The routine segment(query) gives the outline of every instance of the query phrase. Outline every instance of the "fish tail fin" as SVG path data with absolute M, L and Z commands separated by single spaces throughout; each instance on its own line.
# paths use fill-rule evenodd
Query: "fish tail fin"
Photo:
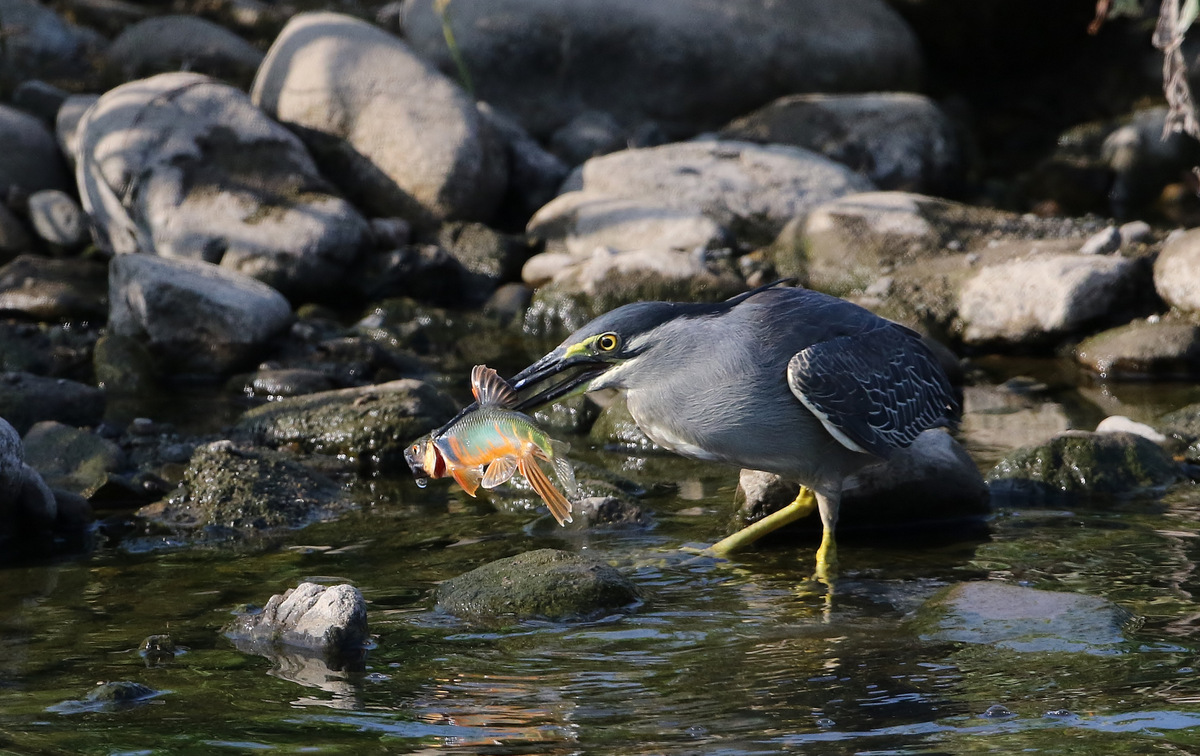
M 468 495 L 475 497 L 481 481 L 481 474 L 479 468 L 467 467 L 460 467 L 449 470 L 455 481 L 461 486 Z
M 572 521 L 571 512 L 572 506 L 570 501 L 560 492 L 555 488 L 534 457 L 526 456 L 519 461 L 519 469 L 522 474 L 529 482 L 535 491 L 543 500 L 558 523 L 562 525 Z

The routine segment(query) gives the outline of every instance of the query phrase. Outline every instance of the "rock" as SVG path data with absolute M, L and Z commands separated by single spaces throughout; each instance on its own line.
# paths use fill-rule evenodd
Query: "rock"
M 53 421 L 43 421 L 34 425 L 23 438 L 27 463 L 39 472 L 48 485 L 90 498 L 108 481 L 109 473 L 119 472 L 126 464 L 125 455 L 118 445 L 94 433 Z
M 1082 652 L 1111 655 L 1126 640 L 1123 630 L 1133 623 L 1134 615 L 1105 599 L 1078 593 L 1045 591 L 993 581 L 980 581 L 955 584 L 932 598 L 919 610 L 916 624 L 924 640 L 978 644 L 1020 652 Z
M 332 390 L 334 386 L 331 378 L 320 371 L 300 368 L 288 369 L 261 369 L 252 374 L 244 384 L 242 391 L 247 396 L 274 398 L 297 396 Z
M 161 665 L 174 659 L 177 654 L 181 652 L 175 644 L 170 635 L 164 634 L 157 634 L 146 637 L 139 647 L 139 655 L 145 659 L 148 666 Z
M 1167 107 L 1155 107 L 1135 112 L 1127 123 L 1116 128 L 1104 139 L 1100 148 L 1101 161 L 1116 175 L 1108 194 L 1113 215 L 1119 218 L 1126 217 L 1159 196 L 1164 186 L 1174 181 L 1193 166 L 1200 157 L 1200 149 L 1194 140 L 1179 132 L 1167 132 L 1164 128 L 1167 117 Z
M 14 189 L 27 194 L 47 189 L 68 190 L 71 185 L 67 171 L 54 136 L 40 120 L 33 116 L 6 105 L 0 104 L 0 198 L 7 197 Z M 0 18 L 5 18 L 5 24 L 12 23 L 4 13 L 4 4 L 14 0 L 0 0 Z
M 1083 431 L 1067 431 L 1041 445 L 1019 449 L 1006 456 L 985 476 L 993 497 L 1039 501 L 1103 499 L 1117 497 L 1154 496 L 1182 477 L 1182 471 L 1161 447 L 1141 436 L 1125 433 L 1091 433 Z
M 6 260 L 16 255 L 31 250 L 33 239 L 20 219 L 10 211 L 0 202 L 0 260 Z
M 1192 229 L 1181 234 L 1168 238 L 1154 264 L 1153 272 L 1155 288 L 1164 301 L 1173 307 L 1186 312 L 1200 312 L 1200 229 Z
M 311 470 L 284 454 L 267 449 L 239 447 L 228 441 L 218 441 L 197 447 L 184 473 L 181 489 L 164 501 L 141 508 L 139 515 L 174 528 L 189 530 L 206 529 L 223 534 L 244 535 L 276 528 L 299 528 L 319 520 L 331 518 L 353 507 L 340 486 L 326 476 Z
M 1191 404 L 1168 413 L 1160 418 L 1155 425 L 1163 434 L 1169 437 L 1169 441 L 1175 441 L 1171 446 L 1183 446 L 1186 450 L 1183 455 L 1190 461 L 1194 462 L 1200 459 L 1200 404 Z
M 557 550 L 541 549 L 494 561 L 438 585 L 437 608 L 475 625 L 500 626 L 530 619 L 561 621 L 591 619 L 626 609 L 639 600 L 638 589 L 618 571 L 602 562 Z
M 873 189 L 870 182 L 837 163 L 815 153 L 795 147 L 709 139 L 642 149 L 629 149 L 594 158 L 577 168 L 563 184 L 563 191 L 582 191 L 594 196 L 639 201 L 644 204 L 703 213 L 722 226 L 735 229 L 741 242 L 770 241 L 789 220 L 839 196 Z
M 1153 240 L 1153 231 L 1150 225 L 1144 221 L 1137 220 L 1122 224 L 1118 229 L 1120 237 L 1120 246 L 1127 247 L 1134 244 L 1149 243 Z
M 78 151 L 79 124 L 86 113 L 99 99 L 98 95 L 72 95 L 67 98 L 59 109 L 55 121 L 55 135 L 61 154 L 66 158 L 72 169 L 76 168 L 76 158 Z
M 866 467 L 845 481 L 840 511 L 839 531 L 892 530 L 899 526 L 976 520 L 990 512 L 988 489 L 974 463 L 963 448 L 946 432 L 934 430 L 922 433 L 910 447 L 898 450 L 885 462 Z M 743 470 L 738 484 L 745 499 L 739 513 L 746 520 L 756 520 L 792 502 L 798 493 L 799 484 L 786 481 L 775 475 L 758 471 Z M 801 524 L 806 531 L 821 532 L 818 517 Z
M 959 305 L 959 315 L 964 325 L 963 340 L 971 344 L 999 343 L 1018 344 L 1047 340 L 1075 332 L 1107 315 L 1128 301 L 1136 289 L 1138 266 L 1135 261 L 1117 256 L 1045 255 L 985 267 L 963 285 Z
M 591 425 L 589 437 L 592 442 L 608 449 L 614 449 L 634 453 L 663 452 L 662 448 L 653 442 L 640 428 L 634 420 L 623 400 L 618 399 L 602 410 Z
M 89 239 L 87 221 L 80 206 L 69 194 L 56 190 L 43 190 L 34 193 L 29 197 L 28 210 L 31 223 L 38 234 L 43 240 L 57 247 L 72 250 L 82 246 Z
M 650 518 L 641 507 L 624 497 L 607 495 L 605 496 L 588 496 L 572 502 L 573 521 L 569 527 L 579 530 L 589 530 L 601 527 L 644 528 L 650 526 Z
M 485 103 L 477 103 L 480 114 L 494 135 L 503 145 L 509 167 L 507 192 L 497 213 L 500 223 L 510 220 L 522 225 L 538 209 L 554 198 L 569 171 L 568 166 L 556 156 L 546 150 L 514 120 L 500 113 Z
M 281 294 L 265 284 L 231 270 L 201 261 L 161 258 L 150 255 L 133 254 L 114 257 L 109 270 L 110 332 L 143 341 L 163 369 L 178 373 L 220 374 L 230 372 L 257 358 L 292 322 L 291 308 Z
M 104 392 L 94 387 L 66 379 L 42 377 L 20 372 L 0 373 L 0 417 L 5 419 L 22 435 L 37 422 L 44 420 L 55 420 L 69 425 L 82 427 L 98 424 L 102 418 L 105 405 Z
M 380 216 L 402 216 L 426 226 L 444 219 L 488 220 L 498 207 L 508 182 L 504 151 L 468 96 L 400 40 L 370 24 L 344 15 L 320 12 L 295 15 L 274 42 L 253 84 L 252 99 L 267 113 L 301 131 L 327 171 L 359 205 Z
M 1116 226 L 1110 226 L 1088 238 L 1079 249 L 1080 254 L 1110 254 L 1119 250 L 1122 245 L 1122 235 Z
M 483 314 L 494 319 L 503 326 L 520 320 L 523 316 L 530 303 L 533 292 L 531 288 L 520 283 L 507 283 L 498 287 L 483 305 L 482 310 Z
M 1160 445 L 1167 443 L 1170 439 L 1150 426 L 1143 423 L 1136 422 L 1125 416 L 1108 416 L 1096 426 L 1096 433 L 1129 433 L 1140 436 Z
M 325 182 L 299 138 L 255 108 L 244 94 L 232 87 L 195 73 L 168 73 L 126 84 L 109 91 L 87 112 L 78 127 L 78 180 L 84 207 L 94 222 L 99 247 L 115 253 L 144 252 L 167 257 L 206 261 L 258 279 L 293 297 L 324 293 L 339 282 L 369 236 L 367 222 Z
M 103 683 L 94 688 L 85 696 L 84 701 L 91 703 L 120 704 L 136 702 L 159 696 L 163 693 L 153 689 L 143 684 L 131 681 L 116 681 Z
M 92 260 L 72 259 L 56 259 L 26 255 L 21 255 L 0 269 L 0 310 L 19 313 L 25 317 L 44 322 L 58 322 L 78 320 L 103 320 L 108 312 L 107 267 L 104 263 Z
M 24 461 L 24 451 L 18 431 L 0 415 L 0 541 L 6 556 L 29 554 L 41 555 L 54 549 L 49 537 L 59 515 L 56 498 L 37 471 Z
M 597 404 L 587 395 L 577 395 L 560 400 L 534 411 L 532 415 L 538 426 L 554 435 L 580 435 L 588 433 L 601 411 Z
M 58 112 L 64 102 L 70 95 L 65 91 L 49 83 L 35 79 L 20 82 L 12 92 L 12 105 L 18 109 L 36 116 L 45 123 L 54 123 Z
M 96 342 L 93 352 L 93 370 L 97 384 L 109 393 L 127 396 L 138 396 L 154 389 L 161 374 L 159 366 L 147 347 L 137 338 L 116 333 L 110 329 Z
M 874 0 L 851 0 L 833 5 L 815 0 L 777 4 L 761 1 L 728 4 L 706 0 L 687 0 L 666 5 L 650 5 L 632 0 L 575 0 L 551 2 L 544 0 L 458 0 L 445 11 L 477 97 L 511 113 L 540 140 L 587 110 L 606 111 L 627 128 L 657 121 L 674 138 L 712 128 L 784 94 L 811 91 L 879 91 L 916 89 L 920 70 L 920 53 L 912 32 L 889 6 Z M 401 21 L 404 36 L 420 55 L 435 61 L 444 72 L 458 71 L 445 42 L 442 19 L 435 0 L 419 0 L 404 4 Z
M 324 392 L 282 399 L 245 412 L 237 427 L 262 443 L 272 446 L 294 444 L 306 450 L 323 454 L 342 455 L 356 459 L 362 464 L 381 469 L 404 469 L 403 452 L 408 443 L 451 418 L 457 409 L 448 397 L 429 384 L 414 379 L 402 379 L 378 385 Z
M 10 81 L 80 75 L 87 71 L 87 57 L 104 42 L 99 35 L 68 23 L 46 6 L 33 0 L 0 0 L 0 17 L 3 21 L 5 32 L 4 44 L 0 48 L 0 67 Z
M 273 595 L 259 614 L 241 614 L 224 632 L 230 639 L 268 645 L 279 644 L 301 648 L 309 651 L 332 655 L 360 651 L 368 639 L 366 603 L 358 589 L 348 584 L 327 586 L 304 582 L 282 594 Z
M 412 235 L 411 223 L 401 218 L 372 218 L 369 223 L 373 237 L 378 248 L 388 250 L 404 247 L 409 245 Z
M 1115 379 L 1180 379 L 1200 375 L 1200 327 L 1184 319 L 1155 317 L 1139 320 L 1086 338 L 1076 347 L 1075 356 L 1078 363 L 1103 377 Z
M 108 48 L 105 54 L 110 66 L 119 71 L 125 80 L 171 71 L 189 71 L 249 84 L 264 57 L 263 53 L 242 38 L 215 23 L 198 17 L 181 15 L 165 15 L 142 20 L 125 27 Z
M 550 150 L 566 164 L 572 166 L 578 165 L 591 158 L 617 151 L 627 146 L 627 138 L 619 122 L 609 113 L 604 111 L 588 110 L 580 113 L 569 122 L 559 128 L 549 137 Z
M 791 95 L 775 101 L 726 125 L 720 132 L 721 138 L 763 143 L 787 144 L 817 152 L 850 168 L 865 176 L 881 189 L 943 194 L 961 183 L 965 169 L 963 151 L 952 123 L 933 101 L 921 95 L 902 93 L 839 95 Z
M 363 298 L 370 301 L 393 298 L 410 297 L 438 305 L 451 306 L 462 303 L 460 293 L 463 281 L 471 275 L 448 251 L 437 245 L 422 244 L 409 246 L 369 256 L 363 265 L 364 271 L 357 283 Z
M 481 305 L 501 283 L 516 278 L 529 254 L 529 246 L 524 238 L 501 234 L 480 223 L 464 222 L 450 222 L 442 225 L 438 234 L 438 242 L 462 267 L 467 275 L 461 277 L 460 296 L 463 303 Z

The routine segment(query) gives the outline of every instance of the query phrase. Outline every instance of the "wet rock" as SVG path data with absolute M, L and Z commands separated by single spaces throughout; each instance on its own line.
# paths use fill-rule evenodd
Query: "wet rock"
M 26 317 L 43 322 L 104 319 L 108 311 L 108 270 L 104 263 L 92 260 L 70 259 L 55 259 L 22 254 L 0 269 L 0 310 L 18 313 Z
M 179 650 L 170 635 L 164 634 L 150 635 L 139 645 L 139 654 L 145 659 L 148 666 L 161 665 L 174 659 Z
M 1200 460 L 1200 404 L 1191 404 L 1168 413 L 1160 418 L 1154 425 L 1174 442 L 1171 446 L 1181 445 L 1185 447 L 1185 456 L 1190 462 Z
M 78 127 L 83 117 L 90 107 L 99 99 L 99 95 L 86 94 L 69 96 L 58 110 L 55 120 L 55 136 L 61 152 L 73 170 L 76 166 L 76 157 L 78 153 L 78 140 L 79 132 Z
M 80 206 L 69 194 L 56 190 L 43 190 L 34 193 L 29 197 L 28 210 L 31 224 L 39 236 L 51 245 L 72 251 L 88 241 L 88 228 L 86 219 Z
M 528 619 L 563 621 L 594 618 L 626 609 L 640 598 L 637 588 L 617 570 L 601 562 L 562 551 L 542 549 L 494 561 L 440 584 L 437 591 L 437 608 L 476 625 L 500 626 Z
M 295 444 L 306 450 L 323 454 L 348 456 L 365 465 L 394 470 L 404 470 L 403 451 L 408 443 L 451 418 L 457 410 L 451 399 L 429 384 L 414 379 L 402 379 L 378 385 L 338 390 L 287 398 L 247 411 L 238 423 L 238 428 L 263 443 L 272 446 Z
M 1200 229 L 1193 229 L 1168 239 L 1155 261 L 1153 271 L 1155 289 L 1162 298 L 1173 307 L 1186 312 L 1200 312 Z
M 357 588 L 347 584 L 327 586 L 304 582 L 282 594 L 273 595 L 260 613 L 240 615 L 225 631 L 225 635 L 235 641 L 266 645 L 286 645 L 324 654 L 336 654 L 361 650 L 368 637 L 366 602 Z
M 595 422 L 601 411 L 597 404 L 584 394 L 561 400 L 537 410 L 532 415 L 539 426 L 553 434 L 581 435 L 587 433 Z
M 624 150 L 589 160 L 573 172 L 564 183 L 563 191 L 581 191 L 593 196 L 639 201 L 649 205 L 703 213 L 720 225 L 732 229 L 740 241 L 771 240 L 789 220 L 823 203 L 844 195 L 874 189 L 869 181 L 821 155 L 794 147 L 709 139 L 649 148 Z
M 469 96 L 415 53 L 403 41 L 364 21 L 334 13 L 306 13 L 294 16 L 275 41 L 257 75 L 252 92 L 253 101 L 272 116 L 300 130 L 330 175 L 361 206 L 380 216 L 401 216 L 423 224 L 446 219 L 488 220 L 495 211 L 507 186 L 507 168 L 502 144 L 492 134 Z
M 115 333 L 110 329 L 96 342 L 93 352 L 93 371 L 97 384 L 106 391 L 120 396 L 136 396 L 152 390 L 158 383 L 161 373 L 158 363 L 145 344 L 136 338 Z
M 114 257 L 109 268 L 109 327 L 112 333 L 142 341 L 165 371 L 219 374 L 233 371 L 259 356 L 276 336 L 285 331 L 293 319 L 287 300 L 276 290 L 252 278 L 207 262 L 131 254 Z
M 338 283 L 368 238 L 368 224 L 320 175 L 306 148 L 292 132 L 265 116 L 238 89 L 197 74 L 169 73 L 125 84 L 106 93 L 86 114 L 78 126 L 78 177 L 84 207 L 94 221 L 98 246 L 113 253 L 144 252 L 166 257 L 206 261 L 265 282 L 289 296 L 317 295 Z
M 300 464 L 287 455 L 267 449 L 239 447 L 228 441 L 219 441 L 197 447 L 184 473 L 182 487 L 164 501 L 139 509 L 139 515 L 175 528 L 245 535 L 275 528 L 299 528 L 318 520 L 330 518 L 353 507 L 340 487 L 329 478 Z
M 263 53 L 242 38 L 213 22 L 193 16 L 166 15 L 145 19 L 126 27 L 112 42 L 105 54 L 110 66 L 118 70 L 126 80 L 169 71 L 190 71 L 249 84 L 264 57 Z
M 911 191 L 935 194 L 944 193 L 961 182 L 965 169 L 962 149 L 952 123 L 933 101 L 921 95 L 903 93 L 837 95 L 789 95 L 724 126 L 720 133 L 723 138 L 762 143 L 788 144 L 817 152 L 850 168 L 865 176 L 881 189 Z
M 608 448 L 613 448 L 628 452 L 641 453 L 663 451 L 661 447 L 651 441 L 635 422 L 624 401 L 618 399 L 602 410 L 591 425 L 589 436 L 592 442 Z
M 460 294 L 465 303 L 479 305 L 502 283 L 517 278 L 523 264 L 529 255 L 529 246 L 524 238 L 501 234 L 479 223 L 463 222 L 451 222 L 442 225 L 438 235 L 439 244 L 460 264 L 467 275 L 463 276 Z
M 959 583 L 934 596 L 919 610 L 916 625 L 923 639 L 978 644 L 1020 652 L 1081 652 L 1107 654 L 1126 639 L 1123 630 L 1135 619 L 1129 612 L 1103 598 L 1077 593 L 1040 590 L 993 581 Z
M 46 6 L 32 0 L 0 0 L 0 16 L 3 20 L 5 31 L 4 45 L 0 47 L 0 68 L 6 72 L 6 76 L 17 81 L 33 78 L 48 78 L 77 75 L 87 71 L 87 57 L 104 43 L 95 33 L 68 23 Z
M 1161 447 L 1143 437 L 1127 433 L 1093 433 L 1082 431 L 1067 431 L 1041 445 L 1019 449 L 1006 456 L 985 476 L 993 497 L 1026 499 L 1038 502 L 1068 499 L 1103 499 L 1117 497 L 1155 496 L 1182 477 L 1182 470 Z
M 31 249 L 33 241 L 32 237 L 22 221 L 8 209 L 4 204 L 0 202 L 0 260 L 5 260 Z
M 542 140 L 586 110 L 606 111 L 629 128 L 655 120 L 671 135 L 689 135 L 718 125 L 786 93 L 811 91 L 879 91 L 915 89 L 920 67 L 917 40 L 899 16 L 883 2 L 856 0 L 830 5 L 816 0 L 781 5 L 764 2 L 728 4 L 691 0 L 659 7 L 629 0 L 616 3 L 596 0 L 548 3 L 537 0 L 457 0 L 446 12 L 477 96 L 512 114 L 533 134 Z M 442 20 L 434 0 L 405 3 L 400 20 L 406 40 L 448 74 L 458 70 L 444 41 Z
M 963 285 L 959 305 L 959 315 L 963 322 L 963 340 L 972 344 L 1004 343 L 1017 344 L 1056 338 L 1076 331 L 1102 318 L 1129 301 L 1136 289 L 1139 267 L 1135 261 L 1117 256 L 1045 255 L 985 267 Z
M 269 397 L 273 398 L 297 396 L 331 390 L 334 386 L 330 377 L 320 371 L 300 368 L 283 369 L 259 369 L 244 382 L 242 392 L 248 396 Z
M 6 105 L 0 104 L 0 197 L 5 197 L 15 189 L 28 194 L 47 189 L 68 190 L 71 185 L 65 164 L 59 152 L 56 140 L 48 128 L 38 118 Z M 6 30 L 11 22 L 0 4 L 0 17 L 5 18 Z M 0 0 L 0 2 L 11 2 L 14 0 Z
M 109 474 L 120 471 L 126 464 L 125 455 L 118 445 L 91 432 L 53 421 L 44 421 L 34 425 L 23 439 L 27 463 L 38 471 L 50 486 L 89 498 L 108 482 Z
M 625 497 L 609 495 L 605 496 L 588 496 L 572 502 L 573 523 L 569 526 L 576 529 L 590 529 L 602 527 L 633 528 L 644 528 L 650 525 L 650 518 L 642 508 Z
M 1080 364 L 1101 376 L 1116 379 L 1145 378 L 1166 379 L 1191 377 L 1200 374 L 1200 327 L 1186 320 L 1168 317 L 1162 318 L 1156 317 L 1140 320 L 1088 337 L 1076 347 L 1075 357 Z
M 591 158 L 617 151 L 627 146 L 627 138 L 619 122 L 608 111 L 588 110 L 580 113 L 569 122 L 559 128 L 550 136 L 549 143 L 551 151 L 569 165 L 574 166 L 582 163 Z
M 513 220 L 522 225 L 539 208 L 546 204 L 558 193 L 559 187 L 569 171 L 569 167 L 560 159 L 546 150 L 514 120 L 500 113 L 485 103 L 479 102 L 476 106 L 495 137 L 502 143 L 509 167 L 507 191 L 496 216 L 500 221 Z
M 371 343 L 394 349 L 398 346 L 421 355 L 428 355 L 437 361 L 442 372 L 466 375 L 475 364 L 498 364 L 523 351 L 524 344 L 520 331 L 502 324 L 498 319 L 476 311 L 446 309 L 431 307 L 402 297 L 379 302 L 353 329 Z M 409 376 L 426 372 L 419 364 L 401 374 Z
M 391 298 L 409 297 L 437 305 L 450 306 L 461 302 L 460 293 L 462 282 L 471 275 L 448 251 L 437 245 L 419 244 L 368 256 L 363 265 L 364 272 L 356 283 L 364 299 L 372 301 Z
M 127 704 L 147 700 L 163 693 L 140 683 L 129 681 L 116 681 L 103 683 L 92 689 L 83 699 L 84 703 L 99 704 Z
M 102 418 L 105 405 L 104 392 L 92 386 L 61 378 L 51 378 L 18 372 L 0 373 L 0 416 L 8 420 L 18 433 L 24 434 L 35 423 L 44 420 L 55 420 L 69 425 L 82 427 L 98 424 Z
M 960 521 L 976 519 L 990 512 L 988 489 L 974 463 L 961 446 L 946 432 L 933 430 L 922 433 L 910 447 L 897 450 L 889 461 L 867 467 L 845 481 L 840 511 L 839 531 L 884 530 L 902 525 Z M 738 483 L 745 500 L 738 514 L 746 520 L 756 520 L 792 502 L 799 491 L 799 485 L 769 473 L 743 469 Z M 820 532 L 819 517 L 802 524 L 803 529 Z

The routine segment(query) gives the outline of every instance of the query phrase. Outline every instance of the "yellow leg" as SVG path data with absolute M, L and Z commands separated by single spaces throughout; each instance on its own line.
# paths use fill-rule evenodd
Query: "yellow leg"
M 802 486 L 794 501 L 783 508 L 744 528 L 729 536 L 710 547 L 706 551 L 717 556 L 723 557 L 748 545 L 779 528 L 813 513 L 817 508 L 817 500 L 812 491 Z M 818 571 L 820 567 L 820 555 L 826 548 L 826 539 L 830 543 L 833 550 L 833 562 L 836 567 L 836 547 L 832 545 L 832 534 L 827 531 L 821 549 L 818 553 Z
M 816 566 L 814 577 L 821 583 L 831 586 L 837 573 L 837 547 L 832 529 L 824 528 L 822 541 L 816 555 Z

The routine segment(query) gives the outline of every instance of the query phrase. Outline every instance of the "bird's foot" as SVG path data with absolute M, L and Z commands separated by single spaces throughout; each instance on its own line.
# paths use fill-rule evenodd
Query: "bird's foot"
M 818 507 L 816 496 L 811 490 L 802 486 L 795 500 L 783 508 L 753 523 L 709 547 L 706 551 L 713 556 L 726 557 L 731 553 L 741 549 L 775 530 L 813 513 Z

